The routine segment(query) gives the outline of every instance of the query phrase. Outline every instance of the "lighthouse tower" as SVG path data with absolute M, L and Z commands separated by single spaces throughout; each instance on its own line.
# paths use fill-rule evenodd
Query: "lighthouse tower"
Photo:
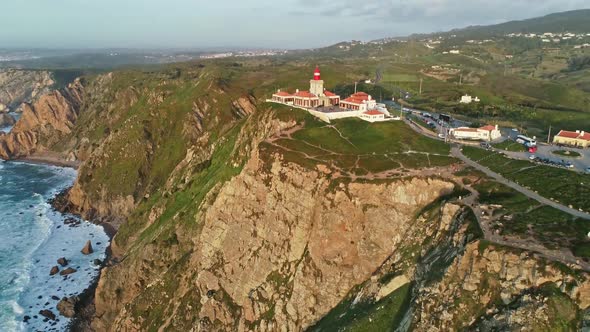
M 321 80 L 321 75 L 320 71 L 319 66 L 316 66 L 314 73 L 313 79 L 310 82 L 310 93 L 311 93 L 319 97 L 325 96 L 324 95 L 324 82 L 325 81 Z

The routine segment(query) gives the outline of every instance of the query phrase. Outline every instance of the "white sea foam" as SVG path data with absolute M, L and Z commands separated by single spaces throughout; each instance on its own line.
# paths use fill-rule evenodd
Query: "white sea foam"
M 53 210 L 46 200 L 71 185 L 77 174 L 73 169 L 18 163 L 0 164 L 3 178 L 0 178 L 0 331 L 60 331 L 65 329 L 68 320 L 61 316 L 57 322 L 43 322 L 43 317 L 38 314 L 41 309 L 49 309 L 59 316 L 56 308 L 57 298 L 78 294 L 86 288 L 99 272 L 92 262 L 95 258 L 104 259 L 108 238 L 101 227 L 85 222 L 74 228 L 62 224 L 65 216 Z M 64 256 L 78 272 L 66 277 L 57 275 L 50 278 L 49 269 L 57 264 L 56 259 Z M 91 240 L 95 251 L 92 255 L 84 256 L 79 252 L 87 240 Z M 31 317 L 28 323 L 22 323 L 25 316 Z

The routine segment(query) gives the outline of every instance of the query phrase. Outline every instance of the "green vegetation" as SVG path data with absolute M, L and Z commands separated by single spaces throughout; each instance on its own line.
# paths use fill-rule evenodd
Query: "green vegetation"
M 571 71 L 578 71 L 586 68 L 590 68 L 590 56 L 576 56 L 578 57 L 573 57 L 568 60 L 568 70 Z
M 506 140 L 501 143 L 496 144 L 492 144 L 493 147 L 501 150 L 517 152 L 522 152 L 527 151 L 525 146 L 523 144 L 510 140 Z
M 590 258 L 588 254 L 583 251 L 590 246 L 590 240 L 586 236 L 590 229 L 590 222 L 582 219 L 575 218 L 566 213 L 539 203 L 508 187 L 496 182 L 483 180 L 477 183 L 474 187 L 480 194 L 480 203 L 490 205 L 490 204 L 501 205 L 500 209 L 496 210 L 493 217 L 498 219 L 493 228 L 499 230 L 504 235 L 514 235 L 522 237 L 530 236 L 552 249 L 564 247 L 570 249 L 578 257 Z
M 447 166 L 456 160 L 449 156 L 449 146 L 444 143 L 418 135 L 402 122 L 397 121 L 377 123 L 371 123 L 356 119 L 346 119 L 335 121 L 331 124 L 326 124 L 314 119 L 306 118 L 304 127 L 287 137 L 263 145 L 263 149 L 267 152 L 281 151 L 286 161 L 295 162 L 313 169 L 318 164 L 327 164 L 350 174 L 363 175 L 394 169 L 404 169 L 438 166 Z
M 325 331 L 338 331 L 344 329 L 351 331 L 385 331 L 394 330 L 399 324 L 410 304 L 412 284 L 409 283 L 397 289 L 391 294 L 377 302 L 365 302 L 353 303 L 354 296 L 350 295 L 314 326 L 307 330 L 316 332 Z
M 569 150 L 554 150 L 556 151 L 552 151 L 552 153 L 560 156 L 574 158 L 580 157 L 582 155 L 578 152 Z
M 469 158 L 515 182 L 539 193 L 541 196 L 558 201 L 566 205 L 570 205 L 577 209 L 582 209 L 585 211 L 590 211 L 590 200 L 586 199 L 590 196 L 590 175 L 586 174 L 582 174 L 564 169 L 537 164 L 524 160 L 510 159 L 501 154 L 473 147 L 464 147 L 463 152 Z

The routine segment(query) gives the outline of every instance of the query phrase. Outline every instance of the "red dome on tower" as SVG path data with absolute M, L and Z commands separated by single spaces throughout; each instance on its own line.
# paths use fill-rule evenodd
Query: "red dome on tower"
M 314 71 L 314 80 L 321 80 L 321 78 L 319 66 L 316 66 L 315 70 Z

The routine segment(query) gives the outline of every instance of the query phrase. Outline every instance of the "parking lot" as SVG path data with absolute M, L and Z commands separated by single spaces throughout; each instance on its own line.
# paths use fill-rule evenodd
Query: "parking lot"
M 590 149 L 586 149 L 568 148 L 545 144 L 538 144 L 536 153 L 532 154 L 528 152 L 518 152 L 502 151 L 507 155 L 514 158 L 523 159 L 531 159 L 531 155 L 535 157 L 535 161 L 558 167 L 568 167 L 565 165 L 571 164 L 574 170 L 585 172 L 590 166 Z M 553 151 L 557 151 L 562 150 L 574 151 L 580 154 L 580 157 L 567 157 L 554 154 Z

